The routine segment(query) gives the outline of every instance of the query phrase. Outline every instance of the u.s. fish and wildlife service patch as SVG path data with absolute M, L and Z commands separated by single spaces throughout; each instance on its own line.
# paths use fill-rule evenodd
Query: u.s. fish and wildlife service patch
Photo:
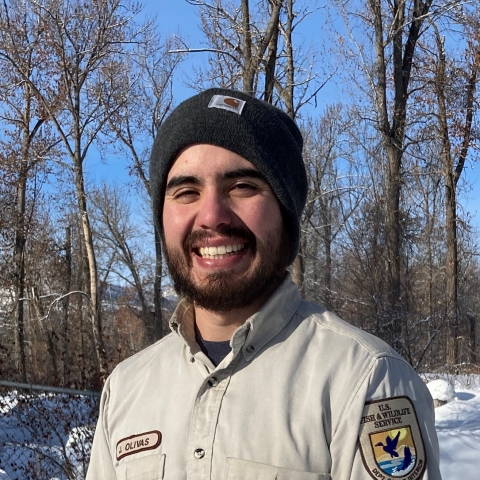
M 426 461 L 425 448 L 414 407 L 410 399 L 405 396 L 398 396 L 369 402 L 365 404 L 360 427 L 359 440 L 361 454 L 364 466 L 374 480 L 393 480 L 397 479 L 410 480 L 417 480 L 421 479 L 426 467 Z

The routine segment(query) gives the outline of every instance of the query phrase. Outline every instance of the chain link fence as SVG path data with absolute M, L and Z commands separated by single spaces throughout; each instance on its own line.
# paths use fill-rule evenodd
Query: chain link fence
M 86 475 L 94 431 L 98 415 L 99 397 L 98 392 L 80 391 L 0 381 L 0 480 L 83 480 Z

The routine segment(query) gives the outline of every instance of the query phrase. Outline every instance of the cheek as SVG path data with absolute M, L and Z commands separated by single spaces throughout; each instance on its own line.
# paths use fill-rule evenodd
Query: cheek
M 165 205 L 163 212 L 163 229 L 165 238 L 168 243 L 178 240 L 182 240 L 188 231 L 189 225 L 188 215 L 186 215 L 186 211 L 178 206 L 173 206 Z
M 276 201 L 261 202 L 250 206 L 245 213 L 244 219 L 247 226 L 257 237 L 262 238 L 278 231 L 282 226 L 283 221 L 279 205 Z

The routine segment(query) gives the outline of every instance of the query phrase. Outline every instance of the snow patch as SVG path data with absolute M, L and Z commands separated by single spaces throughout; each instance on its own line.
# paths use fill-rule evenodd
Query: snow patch
M 440 468 L 443 480 L 473 480 L 479 478 L 480 464 L 480 389 L 462 389 L 457 387 L 456 399 L 440 407 L 435 410 L 436 424 L 440 448 Z
M 426 384 L 434 400 L 438 400 L 442 402 L 450 402 L 456 399 L 454 387 L 448 380 L 442 379 L 435 379 Z

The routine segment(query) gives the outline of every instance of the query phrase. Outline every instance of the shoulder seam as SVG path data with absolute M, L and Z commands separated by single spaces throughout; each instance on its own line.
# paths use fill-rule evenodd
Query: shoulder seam
M 318 318 L 319 314 L 315 313 L 309 314 L 308 316 L 302 315 L 297 310 L 297 314 L 305 320 L 311 318 L 314 322 L 323 327 L 327 329 L 335 332 L 339 334 L 350 338 L 360 345 L 369 353 L 372 358 L 376 358 L 389 357 L 396 358 L 404 360 L 398 353 L 394 351 L 390 345 L 386 344 L 389 349 L 393 350 L 388 352 L 387 348 L 377 352 L 374 351 L 359 338 L 348 332 L 343 331 L 331 325 L 327 325 Z M 366 334 L 372 335 L 365 331 L 345 322 L 346 324 L 351 326 Z M 343 322 L 343 320 L 339 319 Z
M 116 365 L 114 369 L 111 373 L 112 374 L 123 364 L 126 362 L 131 360 L 149 350 L 155 347 L 157 347 L 169 339 L 173 336 L 173 332 L 170 332 L 169 334 L 163 337 L 159 340 L 153 344 L 126 358 Z

